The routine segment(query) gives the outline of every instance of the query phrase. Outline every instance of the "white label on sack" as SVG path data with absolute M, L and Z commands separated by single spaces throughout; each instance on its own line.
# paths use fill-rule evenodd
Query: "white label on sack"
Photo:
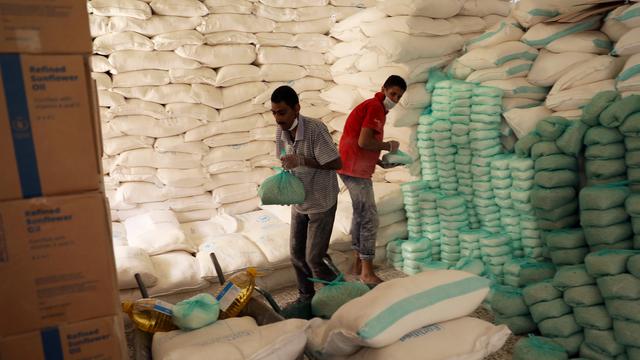
M 231 305 L 241 292 L 242 290 L 232 283 L 228 282 L 221 292 L 217 295 L 216 299 L 219 303 L 220 309 L 222 311 L 226 311 Z

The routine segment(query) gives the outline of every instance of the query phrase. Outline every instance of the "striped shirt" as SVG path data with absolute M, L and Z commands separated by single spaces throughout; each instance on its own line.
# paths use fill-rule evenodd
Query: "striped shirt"
M 315 159 L 322 166 L 340 157 L 335 145 L 325 124 L 317 120 L 311 119 L 300 115 L 294 140 L 291 139 L 288 131 L 283 131 L 278 125 L 276 133 L 276 152 L 279 159 L 283 153 L 301 155 L 307 158 Z M 302 181 L 305 191 L 305 200 L 303 204 L 293 206 L 297 212 L 306 214 L 323 212 L 328 210 L 336 203 L 339 190 L 336 171 L 319 169 L 303 166 L 292 169 L 292 173 Z

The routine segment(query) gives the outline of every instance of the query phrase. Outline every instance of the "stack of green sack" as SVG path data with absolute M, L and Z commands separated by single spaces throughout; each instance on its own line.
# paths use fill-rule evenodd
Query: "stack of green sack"
M 498 324 L 503 324 L 509 327 L 514 334 L 519 335 L 530 333 L 536 330 L 536 325 L 532 319 L 527 306 L 525 302 L 522 289 L 514 287 L 498 285 L 494 285 L 491 291 L 490 300 L 491 308 L 495 316 L 495 322 Z
M 611 148 L 607 154 L 611 156 L 605 160 L 610 160 L 605 170 L 605 175 L 609 175 L 613 177 L 626 177 L 634 184 L 640 183 L 640 159 L 636 150 L 638 146 L 636 145 L 638 136 L 640 136 L 640 95 L 631 95 L 621 99 L 617 99 L 607 106 L 599 115 L 599 121 L 600 125 L 609 129 L 617 129 L 626 138 L 622 140 L 627 145 L 621 157 L 619 155 L 619 147 L 613 148 L 613 144 L 618 145 L 618 143 L 612 143 Z M 587 171 L 589 171 L 589 164 L 587 164 Z M 625 168 L 629 165 L 629 169 Z
M 441 231 L 440 260 L 450 265 L 457 263 L 460 259 L 460 241 L 459 237 L 460 231 L 469 227 L 469 217 L 465 199 L 459 195 L 454 195 L 450 196 L 444 196 L 437 199 L 437 204 L 438 216 L 440 221 Z
M 584 232 L 586 241 L 592 251 L 597 251 L 603 249 L 629 249 L 633 248 L 633 232 L 629 217 L 625 208 L 625 202 L 631 192 L 626 185 L 626 182 L 619 183 L 591 186 L 583 188 L 580 193 L 580 219 Z
M 482 259 L 481 251 L 480 238 L 481 238 L 490 234 L 484 230 L 480 229 L 464 229 L 460 231 L 459 239 L 460 237 L 460 254 L 462 258 L 478 259 Z
M 557 266 L 572 265 L 576 265 L 584 263 L 584 258 L 590 251 L 585 240 L 584 232 L 582 228 L 575 228 L 571 229 L 564 229 L 548 231 L 543 234 L 545 243 L 549 250 L 551 261 Z
M 473 177 L 471 170 L 472 151 L 468 148 L 458 148 L 455 158 L 455 164 L 458 182 L 458 192 L 465 200 L 467 204 L 467 210 L 469 214 L 470 224 L 471 228 L 476 229 L 481 226 L 473 205 L 474 194 L 473 183 Z
M 512 259 L 511 239 L 507 234 L 488 232 L 486 235 L 480 238 L 481 253 L 482 259 L 486 266 L 489 272 L 498 282 L 503 283 L 504 264 Z
M 625 354 L 625 346 L 640 347 L 640 321 L 640 312 L 640 279 L 631 274 L 628 266 L 629 260 L 640 252 L 632 250 L 609 250 L 605 249 L 589 254 L 585 259 L 585 265 L 590 275 L 596 279 L 598 289 L 605 303 L 605 308 L 609 321 L 603 321 L 595 326 L 585 327 L 585 356 L 594 354 L 600 356 L 616 357 Z M 605 315 L 601 314 L 602 318 L 605 319 Z
M 441 244 L 441 228 L 437 204 L 437 200 L 445 195 L 438 191 L 429 191 L 425 190 L 420 193 L 421 220 L 422 222 L 422 238 L 427 239 L 431 245 L 432 260 L 440 260 Z
M 452 125 L 451 132 L 451 139 L 457 150 L 454 159 L 457 182 L 457 190 L 466 200 L 472 226 L 477 226 L 479 225 L 472 206 L 473 195 L 471 166 L 472 152 L 470 148 L 470 119 L 472 91 L 473 85 L 462 81 L 452 81 L 451 90 L 451 107 L 449 119 Z
M 627 167 L 627 177 L 630 182 L 630 186 L 634 191 L 640 191 L 640 95 L 632 95 L 621 99 L 620 104 L 616 103 L 612 105 L 618 114 L 628 114 L 618 128 L 625 137 L 624 141 L 626 149 L 625 158 L 625 163 Z M 602 113 L 603 117 L 609 115 L 606 113 Z
M 479 259 L 475 259 L 467 257 L 463 257 L 463 258 L 451 268 L 452 269 L 469 272 L 478 276 L 486 276 L 486 268 L 483 262 Z
M 625 203 L 626 212 L 630 215 L 631 219 L 632 229 L 634 234 L 633 241 L 633 249 L 640 249 L 640 194 L 633 193 L 628 196 Z
M 491 180 L 496 203 L 500 209 L 499 215 L 502 229 L 509 235 L 512 241 L 511 245 L 513 250 L 513 257 L 524 257 L 521 239 L 520 214 L 513 207 L 513 201 L 511 197 L 513 179 L 512 178 L 510 167 L 510 160 L 514 157 L 512 154 L 496 155 L 491 163 Z
M 439 188 L 440 184 L 438 178 L 437 163 L 435 153 L 435 142 L 431 135 L 433 131 L 433 124 L 434 120 L 430 113 L 430 109 L 426 108 L 419 118 L 419 124 L 417 128 L 417 145 L 420 158 L 422 175 L 422 179 L 428 183 L 430 188 L 434 189 Z
M 556 270 L 555 265 L 547 262 L 537 262 L 533 260 L 524 258 L 517 258 L 509 261 L 503 265 L 503 281 L 505 285 L 516 287 L 524 287 L 528 285 L 550 279 L 554 277 Z
M 540 232 L 534 208 L 531 202 L 531 192 L 534 186 L 534 179 L 535 173 L 533 160 L 529 158 L 511 157 L 509 164 L 512 180 L 511 196 L 513 208 L 519 216 L 520 236 L 523 254 L 524 257 L 539 260 L 543 260 L 543 247 L 539 245 Z
M 537 336 L 529 336 L 521 339 L 515 344 L 512 359 L 515 360 L 538 360 L 542 359 L 549 360 L 565 360 L 569 358 L 567 353 L 564 348 L 551 339 Z
M 399 240 L 394 240 L 389 242 L 386 247 L 386 259 L 387 263 L 391 265 L 395 269 L 401 271 L 403 270 L 404 262 L 402 251 L 402 244 L 407 240 L 401 239 L 397 239 Z
M 403 272 L 409 275 L 414 275 L 422 271 L 422 264 L 432 260 L 431 243 L 428 239 L 423 238 L 419 239 L 409 240 L 403 242 L 401 246 L 402 250 L 403 266 Z
M 579 180 L 576 157 L 570 155 L 566 155 L 556 144 L 555 140 L 562 134 L 569 124 L 569 121 L 561 117 L 550 117 L 539 122 L 536 127 L 536 132 L 542 140 L 531 147 L 531 156 L 535 163 L 534 189 L 532 193 L 532 202 L 539 220 L 539 225 L 542 230 L 555 230 L 565 228 L 570 228 L 578 224 L 578 201 L 575 190 L 579 184 Z M 566 196 L 553 197 L 557 194 Z
M 455 158 L 456 148 L 453 144 L 452 139 L 452 124 L 449 119 L 451 115 L 451 107 L 452 81 L 448 80 L 437 82 L 432 97 L 432 116 L 434 120 L 432 127 L 432 131 L 431 136 L 434 140 L 435 148 L 434 148 L 438 171 L 438 176 L 441 190 L 448 194 L 454 194 L 457 190 L 457 179 L 455 169 Z
M 422 234 L 421 208 L 420 205 L 420 195 L 421 191 L 428 188 L 427 182 L 422 180 L 415 181 L 401 184 L 401 188 L 403 195 L 404 204 L 407 220 L 409 239 L 416 239 L 421 238 Z
M 553 301 L 562 300 L 562 292 L 554 286 L 551 280 L 547 280 L 543 281 L 537 282 L 528 285 L 522 290 L 524 301 L 528 309 L 534 307 L 538 304 L 548 303 Z M 537 326 L 530 314 L 529 318 L 531 322 L 530 326 L 536 330 Z
M 502 146 L 500 142 L 501 110 L 503 90 L 497 88 L 475 85 L 472 91 L 472 100 L 470 130 L 470 148 L 473 154 L 471 166 L 471 170 L 473 177 L 474 201 L 474 207 L 481 226 L 490 232 L 498 232 L 502 231 L 500 219 L 499 207 L 496 203 L 491 182 L 491 159 L 502 152 Z
M 594 185 L 624 181 L 627 177 L 627 172 L 625 158 L 625 152 L 624 137 L 617 127 L 610 128 L 603 126 L 595 126 L 587 130 L 584 139 L 584 144 L 586 145 L 585 156 L 585 172 L 588 185 Z
M 614 320 L 614 332 L 618 341 L 627 346 L 627 354 L 629 359 L 636 359 L 640 358 L 640 345 L 638 345 L 638 324 L 640 324 L 640 301 L 628 301 L 624 300 L 620 301 L 611 301 L 607 300 L 607 307 Z M 640 255 L 637 254 L 630 257 L 627 263 L 627 271 L 631 274 L 638 280 L 640 279 Z M 633 336 L 633 341 L 628 338 L 628 334 Z M 630 330 L 630 332 L 625 332 L 625 328 Z

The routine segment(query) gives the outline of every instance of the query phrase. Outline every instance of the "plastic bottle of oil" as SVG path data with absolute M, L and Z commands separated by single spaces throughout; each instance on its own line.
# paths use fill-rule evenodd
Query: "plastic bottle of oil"
M 133 323 L 141 330 L 150 333 L 171 331 L 177 329 L 172 320 L 172 311 L 173 305 L 157 299 L 145 298 L 134 302 L 125 300 L 122 304 L 123 311 L 128 314 Z
M 240 312 L 248 303 L 255 287 L 255 280 L 258 274 L 256 268 L 248 268 L 247 270 L 236 274 L 231 277 L 224 283 L 223 288 L 216 297 L 220 306 L 220 314 L 219 318 L 223 319 L 237 316 Z

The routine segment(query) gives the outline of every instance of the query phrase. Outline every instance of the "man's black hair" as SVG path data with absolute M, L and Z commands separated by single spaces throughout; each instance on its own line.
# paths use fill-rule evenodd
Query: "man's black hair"
M 383 85 L 383 87 L 389 89 L 387 88 L 394 87 L 394 86 L 398 87 L 404 91 L 406 91 L 407 87 L 405 80 L 401 77 L 397 75 L 392 75 L 387 78 L 387 79 Z
M 294 107 L 299 104 L 299 99 L 297 94 L 294 89 L 289 86 L 284 85 L 279 87 L 272 93 L 271 98 L 271 103 L 279 103 L 283 102 L 291 108 L 295 108 Z

